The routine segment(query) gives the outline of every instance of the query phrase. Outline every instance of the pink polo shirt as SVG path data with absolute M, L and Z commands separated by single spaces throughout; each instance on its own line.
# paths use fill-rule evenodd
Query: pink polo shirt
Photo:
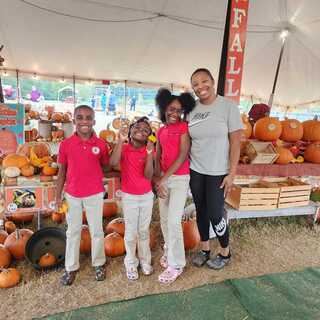
M 60 145 L 58 159 L 58 163 L 67 165 L 66 184 L 65 191 L 69 194 L 75 197 L 87 197 L 104 191 L 102 165 L 107 165 L 109 161 L 108 149 L 104 141 L 93 134 L 89 140 L 82 140 L 76 133 L 64 140 Z
M 165 125 L 158 130 L 158 140 L 160 144 L 161 148 L 161 152 L 160 165 L 163 172 L 167 171 L 177 158 L 179 156 L 181 135 L 187 133 L 188 133 L 188 126 L 187 122 L 182 121 L 174 124 Z M 187 157 L 183 164 L 182 164 L 174 174 L 177 175 L 185 175 L 189 174 L 189 158 Z
M 130 144 L 124 144 L 122 148 L 121 159 L 121 191 L 131 194 L 138 195 L 146 194 L 152 190 L 151 181 L 144 177 L 144 172 L 146 161 L 147 156 L 146 147 L 144 146 L 140 148 L 135 148 Z

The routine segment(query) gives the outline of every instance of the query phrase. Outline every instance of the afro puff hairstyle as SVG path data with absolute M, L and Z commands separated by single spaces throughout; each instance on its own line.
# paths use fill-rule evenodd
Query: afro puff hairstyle
M 183 117 L 185 120 L 186 115 L 192 111 L 194 109 L 196 102 L 192 94 L 188 93 L 182 93 L 179 95 L 173 95 L 168 89 L 164 88 L 160 88 L 157 93 L 156 97 L 155 98 L 156 106 L 158 107 L 159 113 L 159 117 L 162 123 L 165 123 L 166 121 L 165 113 L 168 106 L 172 101 L 177 100 L 179 101 L 182 107 L 183 113 Z

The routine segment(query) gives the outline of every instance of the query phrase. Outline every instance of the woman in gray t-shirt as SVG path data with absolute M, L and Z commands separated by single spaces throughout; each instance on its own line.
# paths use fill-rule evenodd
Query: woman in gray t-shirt
M 214 85 L 214 79 L 209 70 L 205 69 L 198 69 L 191 75 L 191 85 L 196 95 L 199 99 L 195 108 L 188 114 L 189 131 L 191 139 L 190 164 L 190 185 L 197 212 L 197 222 L 201 239 L 201 249 L 193 258 L 193 264 L 199 267 L 205 264 L 214 269 L 221 269 L 229 262 L 231 257 L 229 245 L 229 231 L 226 219 L 224 215 L 224 198 L 232 185 L 235 175 L 240 153 L 240 141 L 243 127 L 238 106 L 233 102 L 221 96 L 216 95 Z M 210 221 L 218 238 L 221 248 L 217 256 L 210 260 L 209 230 Z

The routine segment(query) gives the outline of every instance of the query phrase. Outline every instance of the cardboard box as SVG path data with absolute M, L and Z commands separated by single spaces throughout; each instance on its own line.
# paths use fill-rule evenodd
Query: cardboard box
M 248 145 L 246 147 L 246 154 L 249 158 L 250 159 L 250 163 L 255 164 L 271 164 L 275 162 L 278 157 L 278 153 L 276 151 L 274 147 L 271 142 L 250 141 Z

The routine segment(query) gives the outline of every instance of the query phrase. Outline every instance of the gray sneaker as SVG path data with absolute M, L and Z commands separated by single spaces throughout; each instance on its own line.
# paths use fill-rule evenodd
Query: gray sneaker
M 206 262 L 207 266 L 212 269 L 219 270 L 221 269 L 229 263 L 231 259 L 231 256 L 230 256 L 227 258 L 222 257 L 219 253 L 216 257 L 207 261 Z
M 210 256 L 202 251 L 198 251 L 197 254 L 196 252 L 192 258 L 192 264 L 197 267 L 201 267 L 209 260 Z

